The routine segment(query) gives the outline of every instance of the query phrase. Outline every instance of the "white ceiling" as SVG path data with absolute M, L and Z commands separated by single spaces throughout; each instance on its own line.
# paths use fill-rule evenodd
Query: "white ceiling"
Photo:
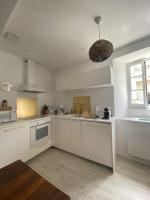
M 18 35 L 20 39 L 17 43 L 6 40 L 1 35 L 0 42 L 0 48 L 6 51 L 8 51 L 18 56 L 25 57 L 30 57 L 39 62 L 44 66 L 54 69 L 60 67 L 65 67 L 77 64 L 88 60 L 88 52 L 89 48 L 94 41 L 98 39 L 98 30 L 96 25 L 92 19 L 97 15 L 103 16 L 103 22 L 101 25 L 101 37 L 110 40 L 114 45 L 114 49 L 124 45 L 147 36 L 150 34 L 150 0 L 73 0 L 19 0 L 10 18 L 5 27 L 4 31 L 10 31 Z

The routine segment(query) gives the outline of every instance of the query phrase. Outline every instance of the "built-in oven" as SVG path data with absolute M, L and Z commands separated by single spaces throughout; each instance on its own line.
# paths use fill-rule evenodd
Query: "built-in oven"
M 46 120 L 46 119 L 44 120 L 37 120 L 31 123 L 30 133 L 31 137 L 31 150 L 32 148 L 36 148 L 40 147 L 39 148 L 48 143 L 51 139 L 51 125 L 50 120 Z

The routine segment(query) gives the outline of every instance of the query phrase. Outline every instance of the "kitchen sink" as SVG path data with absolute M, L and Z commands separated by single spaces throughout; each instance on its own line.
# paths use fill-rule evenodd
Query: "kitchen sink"
M 78 117 L 78 118 L 83 116 L 80 114 L 71 114 L 72 117 Z
M 141 121 L 150 121 L 150 118 L 137 118 Z
M 102 118 L 98 118 L 93 115 L 88 116 L 84 116 L 81 114 L 72 114 L 69 116 L 74 117 L 80 118 L 91 119 L 100 119 Z

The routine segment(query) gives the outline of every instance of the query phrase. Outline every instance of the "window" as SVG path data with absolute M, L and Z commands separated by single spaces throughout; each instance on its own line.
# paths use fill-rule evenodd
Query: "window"
M 129 82 L 129 106 L 138 107 L 146 107 L 150 106 L 150 59 L 148 60 L 144 60 L 129 64 L 128 72 Z
M 150 105 L 150 60 L 146 60 L 148 61 L 145 61 L 146 73 L 146 83 L 147 97 L 147 103 L 149 107 Z

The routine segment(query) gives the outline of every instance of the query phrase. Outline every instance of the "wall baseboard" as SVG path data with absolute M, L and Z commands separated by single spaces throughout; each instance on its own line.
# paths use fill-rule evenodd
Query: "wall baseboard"
M 121 157 L 128 159 L 132 161 L 136 161 L 135 162 L 149 166 L 150 166 L 150 161 L 137 158 L 138 157 L 128 156 L 130 155 L 121 154 L 119 153 L 118 155 L 118 152 L 116 156 Z

